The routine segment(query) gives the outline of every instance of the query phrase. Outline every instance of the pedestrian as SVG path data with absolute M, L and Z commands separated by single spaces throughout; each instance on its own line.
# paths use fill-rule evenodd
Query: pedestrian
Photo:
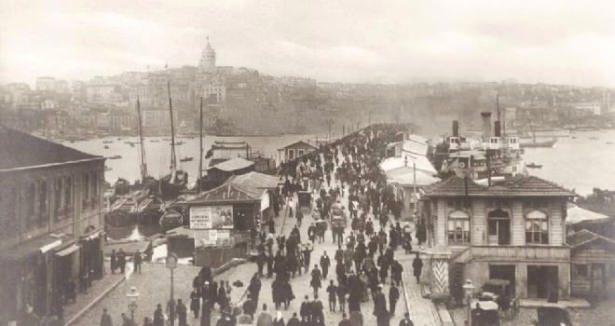
M 121 318 L 122 322 L 121 326 L 136 326 L 133 324 L 135 324 L 125 313 L 121 313 Z
M 164 326 L 164 315 L 162 309 L 161 304 L 158 304 L 154 314 L 153 326 Z
M 182 301 L 182 299 L 177 299 L 176 309 L 177 313 L 178 320 L 179 326 L 187 326 L 187 309 L 185 305 Z
M 373 315 L 377 317 L 377 326 L 387 326 L 389 322 L 389 314 L 387 310 L 386 303 L 386 299 L 379 285 L 373 295 L 374 307 Z
M 112 318 L 111 317 L 108 313 L 107 309 L 105 308 L 104 307 L 103 312 L 101 317 L 100 326 L 113 326 Z
M 117 255 L 115 249 L 113 249 L 111 253 L 110 260 L 110 265 L 111 273 L 114 274 L 117 268 Z
M 292 316 L 288 321 L 286 325 L 287 326 L 301 326 L 301 321 L 298 319 L 297 314 L 295 311 Z
M 153 326 L 152 321 L 150 318 L 151 317 L 144 317 L 143 326 Z
M 193 290 L 190 295 L 190 309 L 193 313 L 195 319 L 198 319 L 200 310 L 200 306 L 201 296 L 198 292 L 198 288 L 193 288 Z
M 352 326 L 351 322 L 350 321 L 347 317 L 346 313 L 344 312 L 342 315 L 342 319 L 338 324 L 338 326 Z
M 259 315 L 256 326 L 273 326 L 273 320 L 271 315 L 267 311 L 267 305 L 263 304 L 262 308 L 262 312 Z
M 255 300 L 248 295 L 248 299 L 244 302 L 242 306 L 243 310 L 244 313 L 250 316 L 251 319 L 253 319 L 256 308 L 256 304 Z
M 126 257 L 126 255 L 124 251 L 120 248 L 117 255 L 117 263 L 120 270 L 120 273 L 123 274 L 125 273 Z
M 275 318 L 273 320 L 273 326 L 285 326 L 285 323 L 281 312 L 279 311 L 278 311 Z
M 399 326 L 414 326 L 413 322 L 410 319 L 409 314 L 407 311 L 404 315 L 404 318 L 400 321 Z
M 140 275 L 141 273 L 142 256 L 139 250 L 137 249 L 134 255 L 133 256 L 133 262 L 134 272 L 138 272 Z
M 265 254 L 264 251 L 261 251 L 256 258 L 256 262 L 258 267 L 258 274 L 261 278 L 263 275 L 263 268 L 265 263 L 267 259 Z
M 311 260 L 311 253 L 313 249 L 311 243 L 308 242 L 303 245 L 303 250 L 302 250 L 304 262 L 304 268 L 306 274 L 308 272 Z
M 420 257 L 419 258 L 419 253 L 417 252 L 412 264 L 413 268 L 413 273 L 416 279 L 417 284 L 421 283 L 420 282 L 420 278 L 423 266 L 423 263 Z
M 312 323 L 317 326 L 320 325 L 325 325 L 324 320 L 324 307 L 322 303 L 319 299 L 317 295 L 315 295 L 312 304 Z
M 391 277 L 397 286 L 401 286 L 401 278 L 403 270 L 403 266 L 396 260 L 393 260 L 391 267 Z
M 331 280 L 329 285 L 326 290 L 328 292 L 329 306 L 331 312 L 335 312 L 336 308 L 337 288 L 334 284 L 333 280 Z
M 363 317 L 361 312 L 359 311 L 361 310 L 355 310 L 350 312 L 350 318 L 351 326 L 363 326 Z
M 308 228 L 307 232 L 309 240 L 312 242 L 312 245 L 315 241 L 316 233 L 316 228 L 314 224 L 315 223 L 311 223 L 309 227 Z
M 345 309 L 346 303 L 346 296 L 348 292 L 348 291 L 344 283 L 338 283 L 337 290 L 337 296 L 339 304 L 340 311 L 344 313 L 346 312 L 346 307 Z
M 176 317 L 176 304 L 175 300 L 171 299 L 169 299 L 169 301 L 167 303 L 167 310 L 166 310 L 169 321 L 169 324 L 172 326 L 174 325 Z
M 311 302 L 309 302 L 309 299 L 307 295 L 306 295 L 300 307 L 300 315 L 302 319 L 302 321 L 304 320 L 308 322 L 312 321 L 311 320 L 312 312 Z
M 311 279 L 310 286 L 312 287 L 314 292 L 314 296 L 318 296 L 318 291 L 321 286 L 321 280 L 322 278 L 321 273 L 318 267 L 318 265 L 314 265 L 314 267 L 311 273 Z
M 320 265 L 322 269 L 322 271 L 323 279 L 327 279 L 328 271 L 331 264 L 331 262 L 329 256 L 328 256 L 326 251 L 324 251 L 323 254 L 320 259 Z
M 396 287 L 395 282 L 392 282 L 390 287 L 389 290 L 389 302 L 391 316 L 392 315 L 396 314 L 395 313 L 396 304 L 400 296 L 399 289 Z

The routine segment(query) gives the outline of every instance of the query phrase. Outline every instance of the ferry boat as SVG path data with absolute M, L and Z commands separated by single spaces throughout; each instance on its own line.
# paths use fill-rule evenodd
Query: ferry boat
M 529 168 L 534 169 L 538 169 L 542 168 L 542 165 L 538 164 L 532 162 L 532 163 L 527 164 L 526 167 Z
M 184 157 L 180 159 L 180 162 L 188 162 L 193 160 L 193 157 Z
M 114 155 L 107 158 L 111 160 L 121 159 L 123 157 L 120 155 Z

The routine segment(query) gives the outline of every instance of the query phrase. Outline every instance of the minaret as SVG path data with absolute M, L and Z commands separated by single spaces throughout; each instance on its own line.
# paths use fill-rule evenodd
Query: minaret
M 206 46 L 203 50 L 201 55 L 199 67 L 201 72 L 206 73 L 214 71 L 216 67 L 216 54 L 215 50 L 211 46 L 209 40 L 209 36 L 206 37 L 207 42 Z

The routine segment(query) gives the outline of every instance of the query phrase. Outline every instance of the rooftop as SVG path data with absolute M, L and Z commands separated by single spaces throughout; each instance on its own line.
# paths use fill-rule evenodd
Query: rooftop
M 568 190 L 556 184 L 534 176 L 525 176 L 520 175 L 512 177 L 506 177 L 504 180 L 496 182 L 490 186 L 479 185 L 471 179 L 464 180 L 464 178 L 453 176 L 426 188 L 425 196 L 430 197 L 454 197 L 466 195 L 472 197 L 571 197 L 575 195 Z
M 92 160 L 104 160 L 104 157 L 84 153 L 60 144 L 36 137 L 26 133 L 5 127 L 0 125 L 0 159 L 0 172 L 21 169 L 26 169 L 58 164 Z
M 255 163 L 253 162 L 240 157 L 236 157 L 238 158 L 233 158 L 222 162 L 215 165 L 209 168 L 210 169 L 216 169 L 227 172 L 230 172 L 244 169 L 254 165 Z
M 215 202 L 260 201 L 263 193 L 269 189 L 276 188 L 280 180 L 276 177 L 258 172 L 250 172 L 243 175 L 232 176 L 222 185 L 208 191 L 201 193 L 186 202 L 195 204 L 202 203 Z
M 615 240 L 601 235 L 590 231 L 585 229 L 583 229 L 567 237 L 567 244 L 574 248 L 584 245 L 599 239 L 604 241 L 612 245 L 615 245 Z

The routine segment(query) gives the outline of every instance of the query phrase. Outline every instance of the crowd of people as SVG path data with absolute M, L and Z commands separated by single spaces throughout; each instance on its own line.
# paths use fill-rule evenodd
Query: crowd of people
M 274 203 L 276 215 L 282 214 L 292 228 L 287 235 L 282 228 L 276 230 L 274 220 L 264 221 L 256 240 L 257 253 L 255 260 L 257 268 L 239 302 L 231 303 L 230 294 L 232 289 L 229 282 L 213 280 L 211 269 L 205 268 L 195 277 L 188 308 L 181 299 L 168 302 L 164 314 L 160 303 L 151 318 L 144 319 L 144 325 L 163 326 L 165 318 L 177 321 L 179 326 L 187 326 L 187 316 L 190 311 L 202 326 L 210 326 L 213 309 L 217 308 L 220 315 L 216 325 L 220 326 L 250 324 L 261 326 L 313 326 L 326 325 L 326 314 L 339 314 L 339 326 L 363 325 L 362 305 L 371 299 L 377 325 L 389 325 L 391 317 L 403 310 L 397 307 L 402 293 L 402 275 L 404 268 L 395 258 L 396 251 L 403 248 L 407 254 L 413 251 L 411 230 L 400 223 L 402 201 L 397 190 L 386 183 L 386 179 L 378 165 L 385 155 L 386 143 L 396 140 L 397 130 L 388 126 L 376 126 L 354 134 L 285 165 L 281 172 L 283 185 L 279 190 L 279 202 Z M 292 317 L 285 321 L 282 311 L 289 309 L 296 297 L 291 280 L 307 275 L 312 292 L 303 297 L 299 311 L 290 311 Z M 326 251 L 312 261 L 314 247 L 326 242 L 325 234 L 331 228 L 331 241 L 337 249 L 330 255 Z M 297 196 L 298 192 L 309 193 L 311 198 L 311 221 L 306 228 L 301 226 L 307 211 Z M 259 301 L 263 278 L 271 279 L 272 303 Z M 420 282 L 423 264 L 417 252 L 412 265 L 416 283 Z M 413 325 L 409 312 L 405 311 L 399 325 Z M 415 235 L 419 242 L 424 239 L 418 226 Z M 326 308 L 321 298 L 328 299 Z M 287 210 L 278 209 L 286 204 Z

